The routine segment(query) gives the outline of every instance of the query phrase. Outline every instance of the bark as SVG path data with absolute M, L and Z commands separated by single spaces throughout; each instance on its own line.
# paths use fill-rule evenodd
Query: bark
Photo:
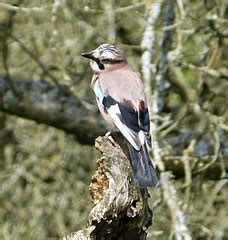
M 152 212 L 148 205 L 148 193 L 146 189 L 140 189 L 135 184 L 132 175 L 130 163 L 123 147 L 122 141 L 122 137 L 115 137 L 116 142 L 112 143 L 107 137 L 97 137 L 95 144 L 96 148 L 102 153 L 102 157 L 98 161 L 98 169 L 92 178 L 92 181 L 89 188 L 91 196 L 95 205 L 89 214 L 88 219 L 88 223 L 86 228 L 63 238 L 71 240 L 76 239 L 85 239 L 126 240 L 138 239 L 139 240 L 146 239 L 146 229 L 151 225 L 152 219 Z M 116 143 L 118 141 L 120 145 Z
M 163 35 L 161 43 L 161 54 L 158 66 L 157 65 L 158 70 L 157 71 L 155 85 L 156 83 L 156 95 L 155 93 L 156 101 L 156 107 L 153 108 L 156 108 L 156 114 L 162 112 L 162 110 L 164 110 L 166 103 L 165 103 L 167 93 L 169 88 L 169 84 L 167 80 L 168 76 L 168 52 L 170 51 L 172 44 L 172 37 L 174 33 L 173 29 L 168 29 L 163 32 Z M 169 0 L 167 3 L 165 17 L 164 21 L 167 27 L 174 23 L 175 14 L 174 9 L 174 2 L 173 0 Z

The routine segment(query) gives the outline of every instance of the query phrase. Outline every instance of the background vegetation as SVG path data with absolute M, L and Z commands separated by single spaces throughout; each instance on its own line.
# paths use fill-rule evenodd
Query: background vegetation
M 228 232 L 226 175 L 228 151 L 227 124 L 227 95 L 228 91 L 227 54 L 226 46 L 228 33 L 227 22 L 228 9 L 225 0 L 210 0 L 200 1 L 186 0 L 152 1 L 122 0 L 92 1 L 66 0 L 44 1 L 8 0 L 0 2 L 0 169 L 0 239 L 39 239 L 56 238 L 81 228 L 92 205 L 89 197 L 88 186 L 99 155 L 92 145 L 94 139 L 105 131 L 104 125 L 96 110 L 93 93 L 90 88 L 91 71 L 86 60 L 80 57 L 81 52 L 94 49 L 100 44 L 106 42 L 113 42 L 125 49 L 129 62 L 135 70 L 145 76 L 145 72 L 141 72 L 145 63 L 142 57 L 147 49 L 143 40 L 149 26 L 153 35 L 151 51 L 152 59 L 148 67 L 151 75 L 149 84 L 145 82 L 149 94 L 161 102 L 152 119 L 158 123 L 157 138 L 167 169 L 173 171 L 175 185 L 181 204 L 182 211 L 186 214 L 188 226 L 194 239 L 228 239 Z M 154 214 L 154 221 L 148 235 L 148 239 L 172 239 L 173 233 L 171 216 L 163 198 L 162 189 L 150 189 L 150 201 Z M 160 7 L 156 21 L 150 20 L 151 10 L 158 2 Z M 67 104 L 76 110 L 65 112 L 58 105 L 64 91 L 64 110 Z M 79 119 L 79 123 L 71 123 L 68 119 Z M 163 82 L 159 85 L 158 76 L 162 76 Z M 78 105 L 73 104 L 77 99 Z M 50 116 L 59 120 L 54 121 Z

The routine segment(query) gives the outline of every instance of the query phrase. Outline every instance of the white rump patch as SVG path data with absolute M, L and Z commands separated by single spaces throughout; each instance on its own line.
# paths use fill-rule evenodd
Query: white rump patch
M 139 136 L 139 140 L 142 146 L 143 145 L 145 144 L 145 135 L 143 131 L 141 130 L 140 129 L 138 136 Z

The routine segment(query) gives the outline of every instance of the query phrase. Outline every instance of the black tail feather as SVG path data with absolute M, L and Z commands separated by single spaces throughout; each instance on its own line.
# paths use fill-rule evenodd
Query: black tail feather
M 137 151 L 129 142 L 128 145 L 128 149 L 131 160 L 131 163 L 133 171 L 134 176 L 137 183 L 140 187 L 153 187 L 157 185 L 158 179 L 156 175 L 156 173 L 150 158 L 146 144 L 143 145 L 139 151 Z

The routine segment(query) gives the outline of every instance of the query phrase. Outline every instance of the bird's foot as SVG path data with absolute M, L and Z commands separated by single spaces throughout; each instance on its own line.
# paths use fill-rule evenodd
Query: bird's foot
M 114 146 L 116 146 L 116 143 L 111 134 L 111 131 L 109 131 L 105 134 L 105 138 L 106 136 L 112 144 Z

